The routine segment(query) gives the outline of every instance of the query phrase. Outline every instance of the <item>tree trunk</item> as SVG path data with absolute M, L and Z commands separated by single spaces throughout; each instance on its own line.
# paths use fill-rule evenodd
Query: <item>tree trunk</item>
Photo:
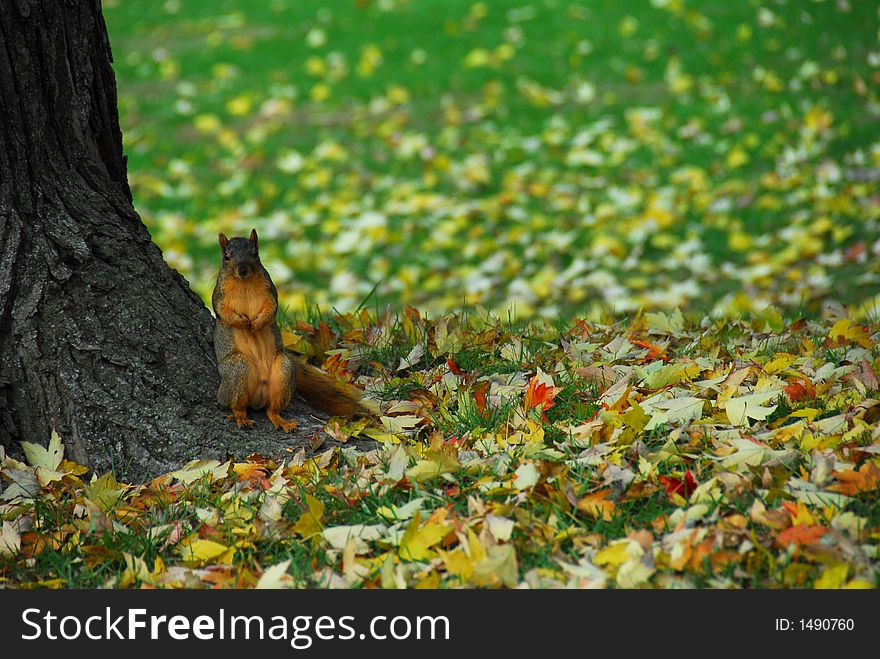
M 274 430 L 263 415 L 251 430 L 237 430 L 215 403 L 219 381 L 212 344 L 214 319 L 180 274 L 170 269 L 133 208 L 122 145 L 110 48 L 99 0 L 0 0 L 0 443 L 9 453 L 20 454 L 20 439 L 45 443 L 54 428 L 66 445 L 66 456 L 101 472 L 110 468 L 123 478 L 136 479 L 160 473 L 193 458 L 243 456 L 255 451 L 274 457 L 322 432 L 320 423 L 301 401 L 292 409 L 301 426 L 296 436 Z

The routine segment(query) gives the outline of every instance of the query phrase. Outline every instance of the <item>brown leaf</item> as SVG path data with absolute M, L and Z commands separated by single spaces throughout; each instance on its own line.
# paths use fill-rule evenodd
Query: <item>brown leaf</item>
M 595 383 L 597 387 L 597 392 L 600 396 L 621 377 L 614 370 L 610 365 L 592 365 L 585 367 L 577 368 L 576 373 L 580 376 Z

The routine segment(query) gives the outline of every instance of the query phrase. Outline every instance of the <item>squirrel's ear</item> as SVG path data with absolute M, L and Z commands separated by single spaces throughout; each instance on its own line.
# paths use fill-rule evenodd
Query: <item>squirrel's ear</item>
M 219 236 L 219 241 L 221 248 L 225 250 L 226 247 L 228 243 L 228 239 L 225 235 L 224 233 L 220 233 Z
M 255 245 L 256 247 L 258 239 L 257 233 L 255 228 L 252 228 L 251 234 L 250 235 L 250 239 Z

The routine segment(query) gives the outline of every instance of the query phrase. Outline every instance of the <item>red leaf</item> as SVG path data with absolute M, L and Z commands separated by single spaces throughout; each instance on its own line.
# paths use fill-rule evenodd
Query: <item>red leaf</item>
M 816 398 L 815 387 L 806 377 L 794 377 L 789 380 L 789 384 L 784 389 L 784 391 L 791 401 L 810 400 Z
M 698 484 L 689 469 L 687 469 L 683 480 L 664 476 L 660 476 L 659 479 L 668 494 L 679 494 L 687 499 L 693 491 L 697 488 Z
M 458 376 L 462 376 L 466 375 L 466 371 L 461 368 L 453 361 L 451 357 L 447 357 L 447 363 L 452 373 Z
M 477 382 L 473 389 L 473 392 L 476 406 L 480 413 L 484 414 L 487 404 L 487 396 L 489 388 L 489 382 L 484 380 Z
M 684 489 L 685 485 L 681 480 L 664 476 L 660 476 L 659 479 L 668 494 L 676 494 L 680 492 Z

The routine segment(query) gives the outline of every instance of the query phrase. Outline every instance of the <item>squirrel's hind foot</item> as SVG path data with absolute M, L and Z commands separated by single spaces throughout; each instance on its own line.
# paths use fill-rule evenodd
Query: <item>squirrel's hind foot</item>
M 270 410 L 266 413 L 268 418 L 276 428 L 283 430 L 284 432 L 288 432 L 297 428 L 299 424 L 295 421 L 289 421 L 283 418 L 277 411 Z

